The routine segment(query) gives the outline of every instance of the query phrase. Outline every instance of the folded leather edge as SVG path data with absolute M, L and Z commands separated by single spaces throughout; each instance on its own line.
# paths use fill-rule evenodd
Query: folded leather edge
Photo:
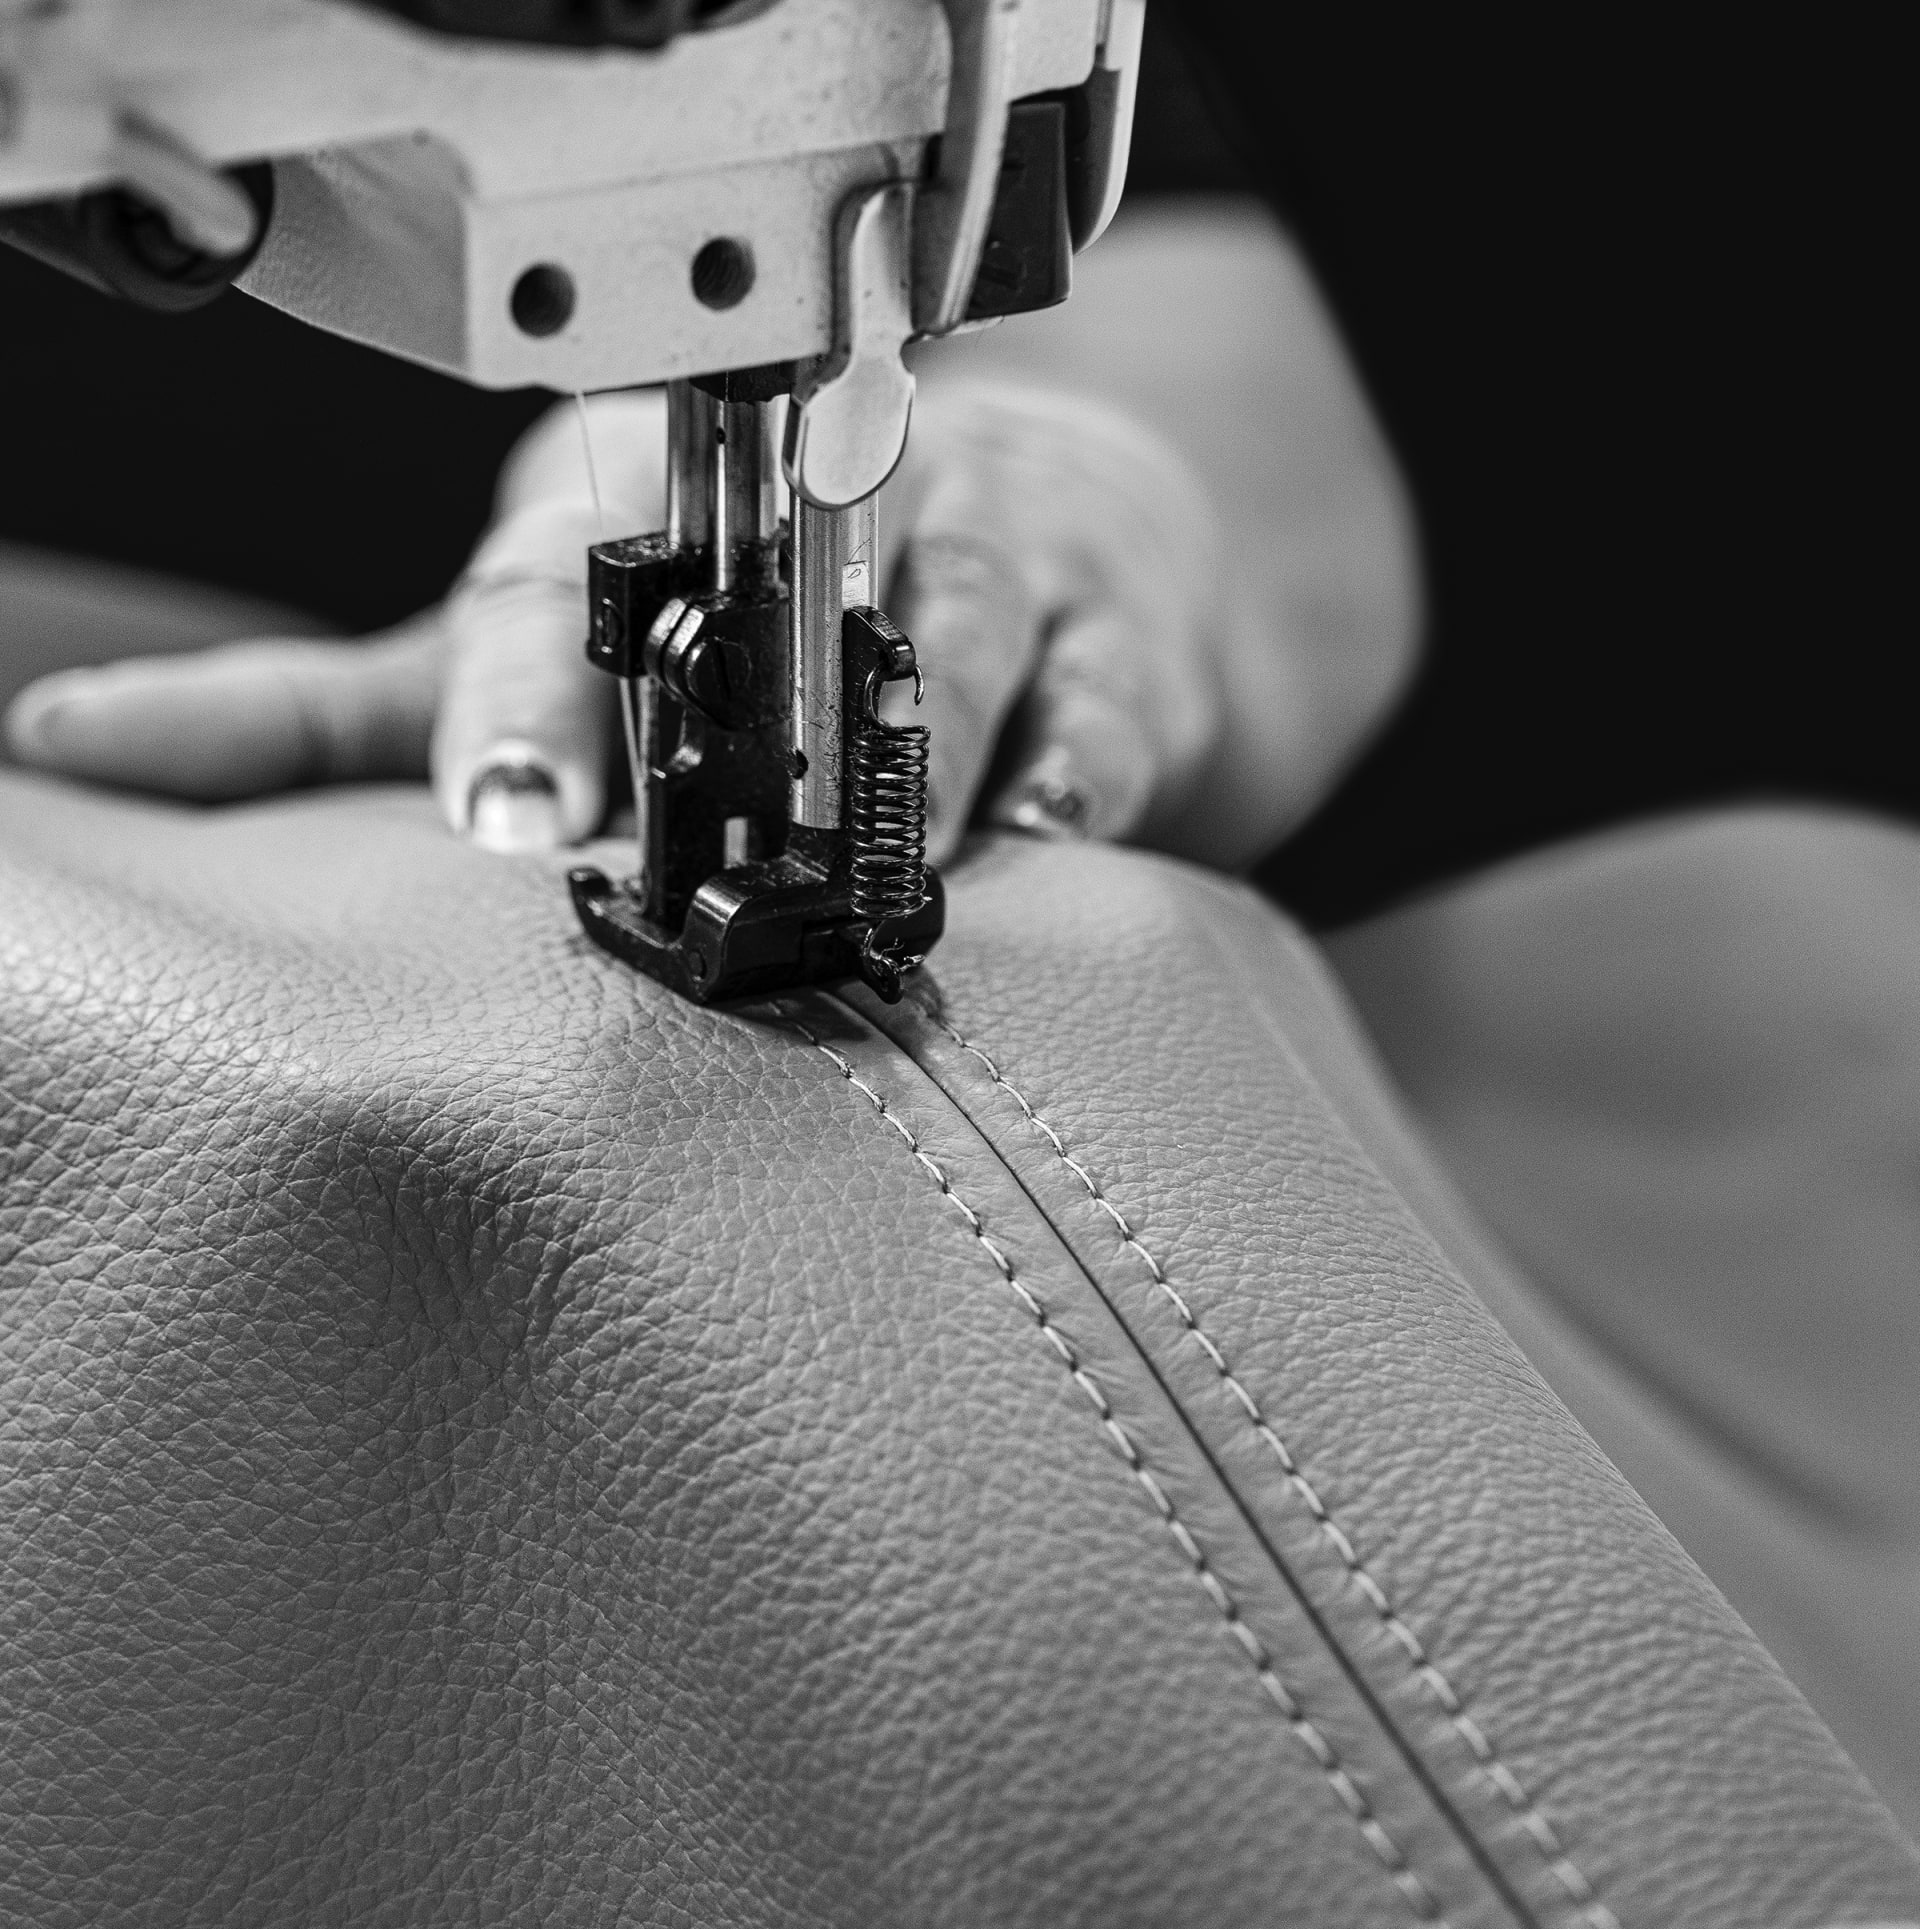
M 1513 1915 L 1528 1925 L 1555 1919 L 1574 1929 L 1621 1929 L 1550 1816 L 1502 1758 L 1497 1742 L 1470 1715 L 1454 1683 L 1375 1578 L 1342 1526 L 1301 1470 L 1281 1433 L 1095 1174 L 1068 1152 L 1060 1127 L 1002 1068 L 988 1047 L 912 997 L 893 1007 L 883 1007 L 858 986 L 841 995 L 931 1078 L 1001 1158 L 1124 1329 L 1149 1373 L 1176 1408 L 1226 1494 L 1379 1722 Z M 1314 1522 L 1316 1530 L 1459 1744 L 1461 1755 L 1498 1794 L 1502 1819 L 1513 1824 L 1528 1869 L 1470 1817 L 1456 1773 L 1432 1755 L 1381 1700 L 1362 1658 L 1345 1643 L 1305 1574 L 1295 1572 L 1258 1504 L 1222 1465 L 1157 1354 L 1153 1335 L 1139 1330 L 1099 1281 L 1098 1266 L 1001 1145 L 1006 1117 L 996 1120 L 970 1083 L 984 1078 L 988 1100 L 1013 1109 L 1146 1272 L 1188 1342 L 1204 1356 L 1214 1376 L 1270 1452 Z M 1551 1884 L 1543 1912 L 1536 1877 L 1542 1871 Z M 968 1076 L 956 1076 L 956 1058 L 968 1062 Z
M 1516 1924 L 1538 1929 L 1547 1919 L 1527 1903 L 1420 1751 L 1391 1715 L 1215 1455 L 1143 1338 L 1121 1314 L 1070 1238 L 1008 1160 L 993 1131 L 894 1029 L 913 1039 L 917 1008 L 880 1006 L 853 987 L 772 1001 L 765 1012 L 821 1056 L 848 1085 L 850 1100 L 869 1109 L 966 1223 L 982 1253 L 1055 1353 L 1168 1532 L 1169 1538 L 1251 1666 L 1253 1676 L 1400 1897 L 1396 1915 L 1449 1929 Z M 1012 1237 L 987 1227 L 926 1142 L 900 1114 L 918 1086 L 922 1104 L 929 1086 L 956 1127 L 989 1156 L 1033 1218 Z M 1343 1761 L 1307 1702 L 1286 1679 L 1272 1648 L 1275 1615 L 1284 1613 L 1324 1661 L 1346 1703 L 1339 1720 L 1363 1725 L 1374 1743 L 1365 1765 Z M 1019 1249 L 1036 1235 L 1058 1251 L 1086 1296 L 1058 1318 L 1027 1289 Z M 1088 1371 L 1070 1329 L 1095 1307 L 1110 1330 L 1097 1377 Z M 1204 1488 L 1216 1512 L 1197 1534 L 1166 1488 L 1177 1483 Z M 1152 1408 L 1161 1440 L 1177 1432 L 1179 1466 L 1143 1453 L 1135 1439 Z M 1564 1917 L 1586 1929 L 1619 1929 L 1602 1905 L 1595 1914 Z M 1130 1368 L 1126 1385 L 1114 1384 L 1115 1341 Z M 1419 1810 L 1419 1847 L 1409 1847 L 1407 1814 Z M 1248 1579 L 1249 1556 L 1263 1572 L 1256 1604 Z M 1230 1551 L 1208 1544 L 1228 1534 L 1241 1543 Z M 1231 1585 L 1221 1577 L 1228 1565 L 1238 1569 Z

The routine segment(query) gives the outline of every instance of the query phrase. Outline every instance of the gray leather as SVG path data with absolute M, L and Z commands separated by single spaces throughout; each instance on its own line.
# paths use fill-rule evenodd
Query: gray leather
M 1920 1599 L 1920 1164 L 1920 829 L 1804 805 L 1730 810 L 1636 823 L 1519 859 L 1335 938 L 1326 946 L 1438 1154 L 1527 1277 L 1509 1289 L 1497 1264 L 1471 1263 L 1476 1286 L 1569 1405 L 1776 1655 L 1910 1831 L 1920 1829 Z M 1422 1220 L 1443 1227 L 1447 1215 L 1422 1198 Z
M 0 772 L 1 1536 L 0 1919 L 64 1923 L 1091 1924 L 1814 1925 L 1920 1913 L 1920 1860 L 1798 1694 L 1507 1338 L 1410 1208 L 1420 1162 L 1315 957 L 1238 889 L 1141 856 L 1006 843 L 955 875 L 952 929 L 915 1006 L 813 992 L 752 1013 L 698 1011 L 610 964 L 576 935 L 553 865 L 457 848 L 411 792 L 333 793 L 208 814 L 108 799 Z

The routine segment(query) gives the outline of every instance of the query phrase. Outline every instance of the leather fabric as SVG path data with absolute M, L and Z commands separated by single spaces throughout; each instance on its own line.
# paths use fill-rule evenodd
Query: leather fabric
M 1920 1914 L 1920 1860 L 1805 1701 L 1528 1363 L 1409 1203 L 1424 1163 L 1318 958 L 1250 894 L 1172 864 L 1112 851 L 989 843 L 953 874 L 951 931 L 908 1003 L 889 1011 L 852 986 L 726 1011 L 698 1010 L 600 956 L 575 930 L 555 860 L 502 861 L 451 843 L 416 792 L 329 792 L 211 813 L 129 802 L 0 772 L 0 1724 L 0 1919 L 46 1924 L 1127 1924 L 1796 1928 Z

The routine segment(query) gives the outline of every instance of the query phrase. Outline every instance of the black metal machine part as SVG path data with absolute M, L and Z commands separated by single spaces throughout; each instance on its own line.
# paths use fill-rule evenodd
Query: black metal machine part
M 787 595 L 775 569 L 759 581 L 728 591 L 694 591 L 705 572 L 703 552 L 654 533 L 596 546 L 589 557 L 589 661 L 631 686 L 644 676 L 654 685 L 649 743 L 641 746 L 639 779 L 648 794 L 635 800 L 643 830 L 644 913 L 651 927 L 679 931 L 701 886 L 726 868 L 728 824 L 743 823 L 748 860 L 779 858 L 787 845 L 788 729 Z M 689 974 L 688 989 L 717 977 L 704 968 Z
M 903 731 L 879 722 L 876 701 L 879 685 L 917 675 L 911 646 L 877 609 L 857 609 L 842 618 L 843 702 L 854 777 L 848 825 L 835 831 L 790 824 L 785 811 L 791 764 L 784 706 L 775 724 L 727 728 L 656 679 L 649 736 L 643 755 L 645 863 L 638 878 L 618 884 L 590 866 L 573 870 L 568 881 L 584 929 L 605 950 L 701 1002 L 858 974 L 891 1002 L 901 995 L 901 977 L 924 957 L 944 929 L 944 898 L 938 876 L 924 865 L 924 729 Z M 594 637 L 633 621 L 671 571 L 635 568 L 631 552 L 657 551 L 662 539 L 645 536 L 595 549 Z M 745 822 L 745 862 L 725 862 L 728 826 Z M 683 599 L 669 596 L 649 632 L 672 623 Z M 614 653 L 603 645 L 589 654 L 603 668 Z M 877 768 L 864 788 L 858 774 L 864 758 Z
M 793 746 L 793 552 L 785 524 L 723 527 L 713 511 L 720 499 L 744 509 L 726 485 L 726 465 L 752 457 L 726 440 L 763 421 L 765 405 L 791 381 L 791 367 L 747 368 L 682 386 L 683 433 L 708 405 L 723 473 L 705 472 L 681 452 L 681 479 L 703 504 L 668 531 L 600 543 L 590 550 L 587 661 L 620 680 L 634 762 L 640 872 L 627 883 L 583 867 L 569 881 L 581 923 L 600 947 L 700 1002 L 857 975 L 889 999 L 943 930 L 941 882 L 926 870 L 926 728 L 882 722 L 879 697 L 886 684 L 920 680 L 912 644 L 874 607 L 839 612 L 839 735 L 844 761 L 840 824 L 797 824 L 788 816 L 802 755 Z
M 1066 301 L 1071 285 L 1073 238 L 1070 204 L 1069 139 L 1070 110 L 1066 99 L 1055 96 L 1016 101 L 1010 109 L 994 204 L 966 316 L 975 321 L 1040 310 Z

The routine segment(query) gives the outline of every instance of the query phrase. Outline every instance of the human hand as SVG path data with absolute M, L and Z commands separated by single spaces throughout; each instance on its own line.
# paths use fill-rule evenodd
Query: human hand
M 4 720 L 9 748 L 21 762 L 80 777 L 209 803 L 321 782 L 431 779 L 450 825 L 495 850 L 547 848 L 591 834 L 604 813 L 606 760 L 611 739 L 610 684 L 583 659 L 585 551 L 602 529 L 571 409 L 554 411 L 527 436 L 503 470 L 494 525 L 444 602 L 385 633 L 348 643 L 272 637 L 55 673 L 21 691 Z M 651 394 L 598 398 L 592 406 L 607 531 L 644 527 L 660 518 L 664 400 Z
M 914 641 L 926 682 L 918 719 L 931 727 L 929 857 L 943 862 L 974 817 L 1046 835 L 1151 840 L 1175 822 L 1206 759 L 1219 745 L 1224 704 L 1219 534 L 1203 487 L 1171 447 L 1115 409 L 1085 398 L 997 383 L 958 386 L 921 407 L 902 467 L 882 496 L 882 562 L 889 612 Z M 901 722 L 911 701 L 903 686 L 890 699 Z
M 1404 495 L 1309 276 L 1265 217 L 1226 211 L 1122 222 L 1086 261 L 1082 288 L 1067 307 L 956 344 L 926 370 L 907 458 L 882 497 L 884 604 L 918 644 L 934 737 L 929 855 L 945 860 L 974 815 L 1036 831 L 1134 839 L 1229 868 L 1257 858 L 1323 798 L 1406 678 L 1418 629 L 1418 555 Z M 599 397 L 589 405 L 604 515 L 597 515 L 573 410 L 552 411 L 506 465 L 495 527 L 443 607 L 365 644 L 259 643 L 48 678 L 24 692 L 7 719 L 15 755 L 48 768 L 213 800 L 318 780 L 431 777 L 449 823 L 495 849 L 543 848 L 589 835 L 601 820 L 615 720 L 611 683 L 584 662 L 584 550 L 594 539 L 662 522 L 664 403 L 658 394 Z
M 1002 734 L 1009 756 L 988 808 L 1000 821 L 1100 837 L 1129 835 L 1173 803 L 1214 737 L 1222 699 L 1206 621 L 1217 548 L 1204 495 L 1173 453 L 1112 409 L 1040 392 L 990 387 L 950 395 L 922 413 L 907 461 L 882 498 L 883 570 L 895 583 L 890 606 L 920 647 L 934 741 L 932 855 L 944 859 L 959 839 Z M 24 692 L 7 719 L 16 755 L 76 775 L 211 801 L 317 782 L 431 776 L 451 825 L 498 849 L 550 846 L 590 834 L 604 810 L 611 685 L 583 661 L 584 552 L 599 530 L 567 412 L 556 412 L 508 467 L 500 517 L 446 603 L 397 629 L 356 643 L 274 638 L 55 674 Z M 658 398 L 595 405 L 595 450 L 622 529 L 645 522 L 662 438 Z

